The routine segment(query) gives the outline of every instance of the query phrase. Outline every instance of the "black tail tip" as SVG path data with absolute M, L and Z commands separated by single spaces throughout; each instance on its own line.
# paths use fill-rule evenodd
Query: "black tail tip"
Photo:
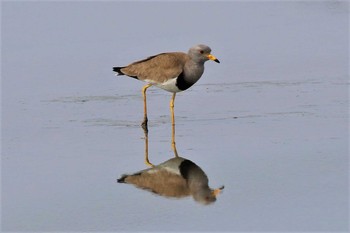
M 117 179 L 117 182 L 120 183 L 126 183 L 125 178 L 126 180 L 127 175 L 123 175 L 123 176 L 120 177 L 122 178 Z
M 124 73 L 120 70 L 125 67 L 113 67 L 113 71 L 118 73 L 118 75 L 124 75 Z

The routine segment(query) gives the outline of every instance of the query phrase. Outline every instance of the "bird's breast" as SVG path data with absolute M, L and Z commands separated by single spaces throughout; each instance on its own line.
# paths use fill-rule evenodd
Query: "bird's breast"
M 182 89 L 180 89 L 177 85 L 177 81 L 178 77 L 177 77 L 170 79 L 162 83 L 158 83 L 154 84 L 156 86 L 167 91 L 174 93 L 182 91 Z

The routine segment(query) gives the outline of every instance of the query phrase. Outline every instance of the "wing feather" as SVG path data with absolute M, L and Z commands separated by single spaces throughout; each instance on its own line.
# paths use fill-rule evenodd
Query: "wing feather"
M 121 69 L 124 74 L 132 77 L 136 77 L 141 80 L 154 80 L 155 83 L 161 83 L 178 76 L 183 72 L 184 65 L 189 58 L 187 54 L 179 52 L 174 52 L 172 53 L 163 53 L 153 56 L 147 58 L 133 63 Z

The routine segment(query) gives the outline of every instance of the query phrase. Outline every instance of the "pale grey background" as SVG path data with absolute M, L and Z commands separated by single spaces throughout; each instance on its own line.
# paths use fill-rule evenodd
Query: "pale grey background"
M 348 191 L 349 89 L 348 59 L 349 45 L 349 5 L 348 1 L 250 2 L 72 2 L 36 2 L 6 1 L 1 4 L 2 72 L 2 146 L 1 225 L 3 231 L 112 231 L 281 231 L 349 231 Z M 206 171 L 212 187 L 226 186 L 225 191 L 214 205 L 202 206 L 190 198 L 181 200 L 166 199 L 130 186 L 116 183 L 116 179 L 123 173 L 143 169 L 143 132 L 139 126 L 142 116 L 141 83 L 129 78 L 113 76 L 112 66 L 125 65 L 135 60 L 166 51 L 184 51 L 198 43 L 208 44 L 222 64 L 208 62 L 202 79 L 188 91 L 178 94 L 175 105 L 178 152 L 183 156 L 194 161 Z M 163 162 L 172 156 L 170 144 L 169 93 L 154 88 L 149 91 L 150 156 L 153 163 Z

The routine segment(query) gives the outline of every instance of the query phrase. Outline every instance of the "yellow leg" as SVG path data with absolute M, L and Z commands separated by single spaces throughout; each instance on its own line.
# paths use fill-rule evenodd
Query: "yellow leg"
M 175 125 L 172 125 L 172 149 L 174 152 L 175 157 L 179 157 L 178 154 L 176 147 L 175 138 Z
M 151 163 L 150 162 L 148 156 L 148 133 L 145 129 L 144 131 L 145 137 L 145 164 L 150 167 L 154 167 L 155 166 Z
M 148 130 L 147 124 L 148 120 L 147 115 L 147 108 L 146 93 L 147 88 L 151 87 L 152 85 L 153 84 L 149 84 L 145 85 L 142 89 L 143 98 L 144 104 L 144 117 L 143 121 L 141 125 L 144 130 Z
M 175 157 L 178 157 L 177 148 L 176 150 L 175 135 L 175 123 L 174 108 L 174 104 L 176 93 L 174 93 L 170 102 L 171 117 L 172 123 L 172 149 L 174 152 Z
M 174 110 L 174 104 L 176 93 L 173 93 L 173 95 L 171 99 L 170 104 L 171 115 L 172 125 L 175 125 L 175 121 Z

